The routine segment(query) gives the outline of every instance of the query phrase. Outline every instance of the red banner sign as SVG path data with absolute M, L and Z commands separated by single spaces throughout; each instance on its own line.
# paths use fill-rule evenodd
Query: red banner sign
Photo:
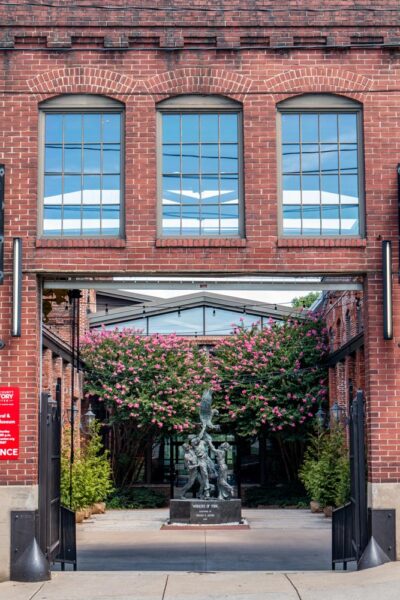
M 19 457 L 19 388 L 15 387 L 0 387 L 0 460 L 17 460 Z

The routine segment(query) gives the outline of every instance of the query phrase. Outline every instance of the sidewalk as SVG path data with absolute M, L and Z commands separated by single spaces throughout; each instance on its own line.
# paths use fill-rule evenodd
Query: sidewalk
M 182 531 L 160 530 L 168 517 L 168 509 L 144 509 L 138 510 L 107 511 L 104 515 L 97 515 L 77 527 L 78 571 L 159 571 L 163 572 L 268 571 L 306 571 L 329 570 L 331 566 L 331 521 L 320 514 L 312 514 L 309 510 L 269 509 L 244 509 L 243 514 L 250 524 L 250 529 L 241 531 Z
M 400 600 L 400 561 L 365 571 L 349 573 L 319 572 L 291 572 L 285 573 L 240 571 L 232 572 L 204 573 L 176 572 L 80 572 L 54 573 L 52 581 L 40 584 L 27 584 L 8 582 L 0 584 L 0 600 L 253 600 Z

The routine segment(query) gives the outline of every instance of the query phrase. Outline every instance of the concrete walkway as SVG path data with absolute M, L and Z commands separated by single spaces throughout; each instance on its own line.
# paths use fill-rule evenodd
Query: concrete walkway
M 78 571 L 184 571 L 211 572 L 215 571 L 326 570 L 331 568 L 331 522 L 322 515 L 313 515 L 307 510 L 285 510 L 263 509 L 242 511 L 252 527 L 248 530 L 236 531 L 201 531 L 185 530 L 181 531 L 159 530 L 168 517 L 168 509 L 109 511 L 104 515 L 97 515 L 77 527 L 78 557 Z
M 317 572 L 290 572 L 286 573 L 256 572 L 181 573 L 147 572 L 101 572 L 55 573 L 51 582 L 40 584 L 27 584 L 8 582 L 0 584 L 0 600 L 253 600 L 400 600 L 400 563 L 391 563 L 380 567 L 366 571 L 349 573 Z

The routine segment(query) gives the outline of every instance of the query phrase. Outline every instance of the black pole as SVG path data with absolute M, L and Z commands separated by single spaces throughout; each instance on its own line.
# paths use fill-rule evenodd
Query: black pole
M 79 300 L 81 295 L 79 290 L 71 290 L 69 297 L 72 310 L 71 327 L 71 409 L 71 426 L 70 449 L 70 470 L 69 493 L 69 499 L 70 507 L 72 510 L 73 483 L 72 472 L 73 472 L 74 454 L 74 437 L 75 417 L 74 408 L 75 386 L 75 368 L 78 368 L 76 359 L 79 355 L 79 348 L 76 347 L 79 342 L 79 330 L 77 333 L 77 324 L 79 327 Z
M 389 340 L 393 339 L 393 318 L 392 295 L 392 245 L 391 241 L 384 240 L 382 243 L 382 274 L 383 296 L 383 336 L 385 340 Z

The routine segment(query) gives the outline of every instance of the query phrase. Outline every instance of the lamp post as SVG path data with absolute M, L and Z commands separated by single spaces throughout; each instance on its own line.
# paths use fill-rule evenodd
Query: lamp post
M 322 406 L 319 406 L 319 408 L 316 414 L 315 415 L 318 427 L 318 428 L 322 429 L 324 426 L 326 418 L 326 412 L 327 411 L 323 410 Z
M 81 431 L 88 436 L 91 432 L 91 428 L 96 418 L 96 416 L 92 409 L 92 406 L 90 402 L 89 405 L 88 409 L 84 414 L 82 417 L 80 427 Z

